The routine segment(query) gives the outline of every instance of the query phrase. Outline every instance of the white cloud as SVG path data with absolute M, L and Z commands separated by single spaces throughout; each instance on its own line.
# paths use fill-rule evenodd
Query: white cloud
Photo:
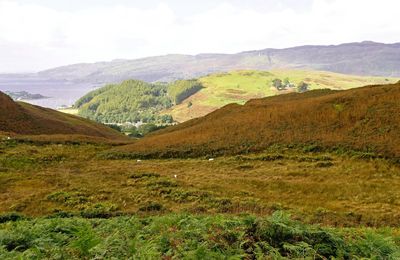
M 133 58 L 171 53 L 232 52 L 271 47 L 287 47 L 305 44 L 334 44 L 353 41 L 372 40 L 386 42 L 400 41 L 400 28 L 398 21 L 398 13 L 400 2 L 396 0 L 314 0 L 312 6 L 306 10 L 299 11 L 289 5 L 267 12 L 260 10 L 255 6 L 245 9 L 228 0 L 207 10 L 188 17 L 179 16 L 166 1 L 160 2 L 156 8 L 148 9 L 116 4 L 109 8 L 97 6 L 89 9 L 62 11 L 37 4 L 23 4 L 16 1 L 0 0 L 0 60 L 0 71 L 38 70 L 53 66 L 84 61 L 89 62 L 119 58 Z

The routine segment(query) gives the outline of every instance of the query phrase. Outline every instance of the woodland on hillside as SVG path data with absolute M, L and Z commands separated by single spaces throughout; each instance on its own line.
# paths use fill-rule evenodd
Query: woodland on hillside
M 193 118 L 201 117 L 219 108 L 232 103 L 243 104 L 251 99 L 284 94 L 291 92 L 301 93 L 315 89 L 343 89 L 359 87 L 370 84 L 378 84 L 395 82 L 399 79 L 376 77 L 361 77 L 324 72 L 316 72 L 295 70 L 281 71 L 264 71 L 245 70 L 222 73 L 214 73 L 197 79 L 179 80 L 169 83 L 165 82 L 149 83 L 137 80 L 128 80 L 118 84 L 110 84 L 90 92 L 81 98 L 74 104 L 79 115 L 106 124 L 125 124 L 138 126 L 142 124 L 170 125 L 177 122 L 183 122 Z
M 132 123 L 152 123 L 164 125 L 173 123 L 173 119 L 171 115 L 165 114 L 160 114 L 160 111 L 170 108 L 174 104 L 178 104 L 201 89 L 202 85 L 196 80 L 180 80 L 169 84 L 165 83 L 157 83 L 153 84 L 135 80 L 128 80 L 118 84 L 111 84 L 91 92 L 81 98 L 75 103 L 74 107 L 78 109 L 79 115 L 102 123 L 123 123 L 127 122 Z

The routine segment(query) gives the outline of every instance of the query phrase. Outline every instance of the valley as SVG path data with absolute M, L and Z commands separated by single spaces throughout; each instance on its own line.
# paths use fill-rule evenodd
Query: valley
M 394 84 L 380 85 L 375 85 L 341 91 L 337 91 L 326 89 L 309 91 L 304 93 L 294 93 L 250 100 L 243 105 L 235 104 L 230 104 L 203 117 L 191 120 L 159 131 L 155 134 L 109 152 L 109 157 L 122 158 L 158 158 L 212 156 L 241 154 L 262 151 L 273 145 L 293 147 L 300 146 L 310 146 L 310 149 L 321 150 L 349 150 L 360 151 L 393 158 L 400 158 L 400 139 L 399 118 L 400 103 L 398 102 L 400 93 L 400 82 Z
M 0 260 L 338 260 L 400 260 L 400 51 L 399 0 L 346 0 L 245 0 L 202 1 L 154 0 L 143 1 L 19 0 L 0 0 Z
M 230 257 L 240 259 L 257 257 L 299 259 L 336 257 L 340 259 L 357 258 L 395 259 L 399 256 L 400 180 L 398 118 L 398 91 L 400 84 L 396 83 L 341 90 L 316 89 L 301 93 L 296 92 L 250 100 L 243 105 L 230 104 L 205 116 L 153 132 L 140 139 L 131 139 L 106 126 L 78 117 L 14 101 L 1 94 L 0 129 L 0 257 L 5 259 L 30 258 L 50 258 L 87 259 L 109 257 L 157 259 L 170 257 L 202 259 Z M 181 83 L 177 89 L 190 89 L 193 84 Z M 231 77 L 236 74 L 225 74 L 216 78 Z M 259 92 L 261 87 L 254 83 L 254 89 Z
M 67 111 L 72 111 L 84 117 L 104 123 L 138 123 L 136 122 L 163 124 L 179 123 L 203 116 L 233 102 L 241 105 L 251 99 L 260 98 L 298 92 L 297 87 L 303 81 L 307 86 L 306 90 L 325 89 L 342 90 L 377 84 L 386 84 L 398 82 L 397 78 L 355 76 L 319 71 L 284 70 L 265 71 L 243 70 L 216 74 L 212 74 L 197 79 L 187 80 L 180 80 L 169 83 L 148 83 L 137 80 L 127 80 L 118 84 L 110 84 L 90 92 L 75 102 L 74 108 Z M 278 88 L 272 84 L 275 79 L 288 82 L 288 87 Z M 176 100 L 176 95 L 180 96 L 178 103 Z
M 222 107 L 232 103 L 236 103 L 241 105 L 251 99 L 259 98 L 297 92 L 295 87 L 282 90 L 276 89 L 271 82 L 275 79 L 286 80 L 295 85 L 304 82 L 308 84 L 309 90 L 322 89 L 342 90 L 370 85 L 393 83 L 397 82 L 398 78 L 372 77 L 366 77 L 346 75 L 334 73 L 317 71 L 287 70 L 257 71 L 248 70 L 243 71 L 235 71 L 201 77 L 199 81 L 204 88 L 190 97 L 180 104 L 176 105 L 165 111 L 163 113 L 171 115 L 177 122 L 184 122 L 190 119 L 201 117 Z
M 240 70 L 273 71 L 289 71 L 293 70 L 310 71 L 324 71 L 348 75 L 371 76 L 400 78 L 399 66 L 400 56 L 400 43 L 389 44 L 367 41 L 332 45 L 309 45 L 278 49 L 269 48 L 258 50 L 252 50 L 231 54 L 222 54 L 218 53 L 191 55 L 174 54 L 134 59 L 121 59 L 92 63 L 82 63 L 53 68 L 33 73 L 7 74 L 0 74 L 0 91 L 24 91 L 41 94 L 52 98 L 31 102 L 34 104 L 55 109 L 73 105 L 75 101 L 87 93 L 104 85 L 120 83 L 126 80 L 136 79 L 150 83 L 159 82 L 173 82 L 177 80 L 199 78 L 212 74 L 227 73 Z M 183 111 L 174 113 L 179 121 L 197 117 L 196 113 L 189 112 L 183 108 L 176 108 Z M 206 111 L 198 115 L 203 115 L 211 110 L 209 106 L 203 107 L 199 105 L 198 109 Z M 365 82 L 361 85 L 373 84 Z

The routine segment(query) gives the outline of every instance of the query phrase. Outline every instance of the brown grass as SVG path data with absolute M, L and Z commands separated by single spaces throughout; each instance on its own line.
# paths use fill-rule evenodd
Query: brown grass
M 53 138 L 67 140 L 74 140 L 75 138 L 82 139 L 82 136 L 86 136 L 90 139 L 94 139 L 98 138 L 99 141 L 103 139 L 109 141 L 111 140 L 120 142 L 129 140 L 125 136 L 110 128 L 92 121 L 75 116 L 62 113 L 54 110 L 19 102 L 17 103 L 13 101 L 7 96 L 0 92 L 0 131 L 7 132 L 19 135 L 27 135 L 32 136 L 29 138 L 44 139 L 51 139 L 50 135 L 58 135 Z M 37 135 L 42 135 L 37 137 L 32 137 Z M 47 137 L 42 136 L 47 134 Z
M 400 157 L 400 83 L 389 85 L 373 86 L 343 91 L 317 90 L 301 94 L 290 94 L 248 101 L 244 106 L 230 104 L 204 117 L 165 129 L 132 144 L 116 149 L 115 153 L 124 153 L 130 156 L 147 157 L 171 157 L 231 154 L 257 151 L 261 151 L 274 144 L 293 145 L 300 145 L 317 144 L 324 148 L 341 147 L 348 149 L 370 151 L 392 157 Z
M 251 213 L 258 215 L 266 215 L 278 210 L 290 211 L 296 217 L 308 222 L 337 226 L 355 226 L 359 225 L 380 226 L 395 226 L 400 224 L 400 168 L 382 159 L 365 160 L 326 153 L 307 153 L 293 150 L 271 151 L 267 153 L 234 157 L 221 157 L 213 161 L 201 159 L 147 160 L 139 162 L 132 160 L 103 160 L 96 155 L 110 147 L 103 145 L 51 145 L 15 144 L 11 141 L 0 143 L 0 213 L 16 211 L 31 216 L 44 216 L 60 212 L 84 212 L 98 210 L 108 213 L 141 213 L 141 208 L 151 204 L 161 205 L 164 213 L 171 212 L 186 212 L 206 214 L 222 213 L 231 214 Z

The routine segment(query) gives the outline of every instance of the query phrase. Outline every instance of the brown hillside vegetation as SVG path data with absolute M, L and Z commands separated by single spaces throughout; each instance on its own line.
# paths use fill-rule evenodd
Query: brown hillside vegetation
M 127 139 L 121 134 L 110 128 L 82 118 L 62 113 L 49 109 L 20 102 L 15 102 L 8 96 L 0 92 L 0 132 L 7 133 L 14 135 L 23 136 L 27 139 L 35 139 L 45 141 L 53 140 L 66 141 L 70 140 L 93 141 L 113 141 L 122 142 Z
M 258 151 L 263 150 L 274 144 L 285 145 L 314 145 L 324 148 L 343 148 L 355 150 L 369 151 L 393 157 L 400 157 L 400 82 L 395 84 L 371 86 L 344 91 L 316 90 L 301 94 L 296 93 L 260 99 L 251 100 L 242 106 L 235 104 L 228 105 L 204 117 L 187 122 L 158 132 L 153 135 L 126 146 L 120 147 L 110 153 L 110 156 L 149 157 L 171 157 L 210 156 Z

